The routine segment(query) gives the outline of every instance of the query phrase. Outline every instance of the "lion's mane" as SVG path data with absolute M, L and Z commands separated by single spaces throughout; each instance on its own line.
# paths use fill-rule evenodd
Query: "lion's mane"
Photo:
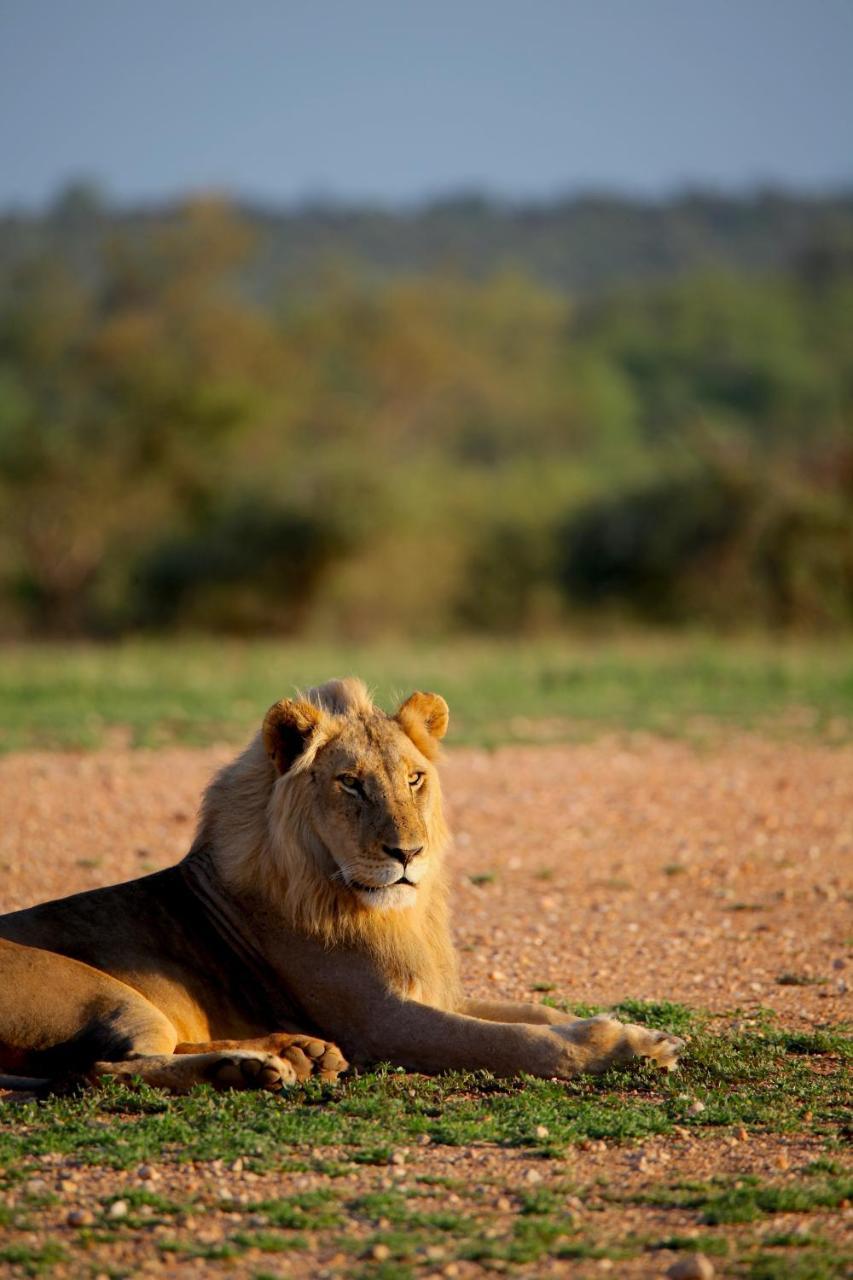
M 377 911 L 364 907 L 344 885 L 320 873 L 313 814 L 317 790 L 310 785 L 310 773 L 318 753 L 330 734 L 316 736 L 283 777 L 279 777 L 259 733 L 235 760 L 222 768 L 205 791 L 197 833 L 190 855 L 203 849 L 212 856 L 218 875 L 228 890 L 278 916 L 296 932 L 320 938 L 328 949 L 342 945 L 367 950 L 377 959 L 393 990 L 412 999 L 429 994 L 430 1003 L 451 1007 L 458 992 L 457 963 L 450 936 L 444 855 L 449 838 L 438 789 L 428 829 L 430 852 L 435 867 L 409 909 Z M 371 714 L 375 709 L 364 683 L 353 678 L 333 681 L 298 695 L 328 714 L 333 734 L 336 722 L 345 716 Z M 402 721 L 403 727 L 423 750 L 424 733 Z

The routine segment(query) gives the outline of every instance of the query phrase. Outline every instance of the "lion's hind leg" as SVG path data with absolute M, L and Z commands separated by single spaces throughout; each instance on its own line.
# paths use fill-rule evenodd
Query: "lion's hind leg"
M 60 954 L 0 938 L 0 1068 L 5 1088 L 47 1087 L 87 1078 L 95 1061 L 171 1053 L 178 1037 L 170 1020 L 141 994 L 120 981 L 88 965 Z
M 275 1056 L 292 1066 L 297 1081 L 303 1082 L 312 1076 L 325 1081 L 334 1081 L 348 1067 L 348 1063 L 336 1045 L 319 1038 L 306 1035 L 283 1032 L 277 1032 L 262 1037 L 243 1040 L 218 1040 L 197 1044 L 184 1043 L 176 1045 L 175 1054 L 203 1054 L 218 1050 L 257 1051 Z

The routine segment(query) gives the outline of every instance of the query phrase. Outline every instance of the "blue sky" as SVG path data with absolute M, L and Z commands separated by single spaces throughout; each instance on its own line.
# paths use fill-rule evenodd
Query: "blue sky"
M 816 187 L 853 183 L 853 0 L 227 0 L 0 0 L 0 204 L 38 205 L 74 176 L 92 177 L 117 199 L 156 199 L 193 189 L 216 188 L 272 202 L 318 196 L 398 202 L 476 186 L 513 198 L 541 197 L 593 186 L 655 195 L 689 183 L 736 188 L 763 183 Z

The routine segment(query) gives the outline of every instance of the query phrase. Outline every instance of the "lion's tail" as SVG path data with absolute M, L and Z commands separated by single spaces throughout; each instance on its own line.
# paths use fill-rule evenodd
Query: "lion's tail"
M 0 1089 L 14 1091 L 38 1092 L 47 1088 L 51 1083 L 50 1079 L 14 1075 L 0 1074 Z

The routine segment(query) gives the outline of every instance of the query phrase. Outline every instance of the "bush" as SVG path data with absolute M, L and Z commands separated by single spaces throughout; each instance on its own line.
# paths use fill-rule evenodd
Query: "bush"
M 207 523 L 186 536 L 169 538 L 146 557 L 138 570 L 136 622 L 145 626 L 167 627 L 176 625 L 244 633 L 272 630 L 283 634 L 300 630 L 327 570 L 344 549 L 344 536 L 330 519 L 245 500 L 216 513 Z
M 597 501 L 570 515 L 558 529 L 560 581 L 570 601 L 587 609 L 610 603 L 649 621 L 681 623 L 696 619 L 724 626 L 744 621 L 785 628 L 840 626 L 853 622 L 853 503 L 834 472 L 830 484 L 821 486 L 752 466 L 746 471 L 706 465 Z

